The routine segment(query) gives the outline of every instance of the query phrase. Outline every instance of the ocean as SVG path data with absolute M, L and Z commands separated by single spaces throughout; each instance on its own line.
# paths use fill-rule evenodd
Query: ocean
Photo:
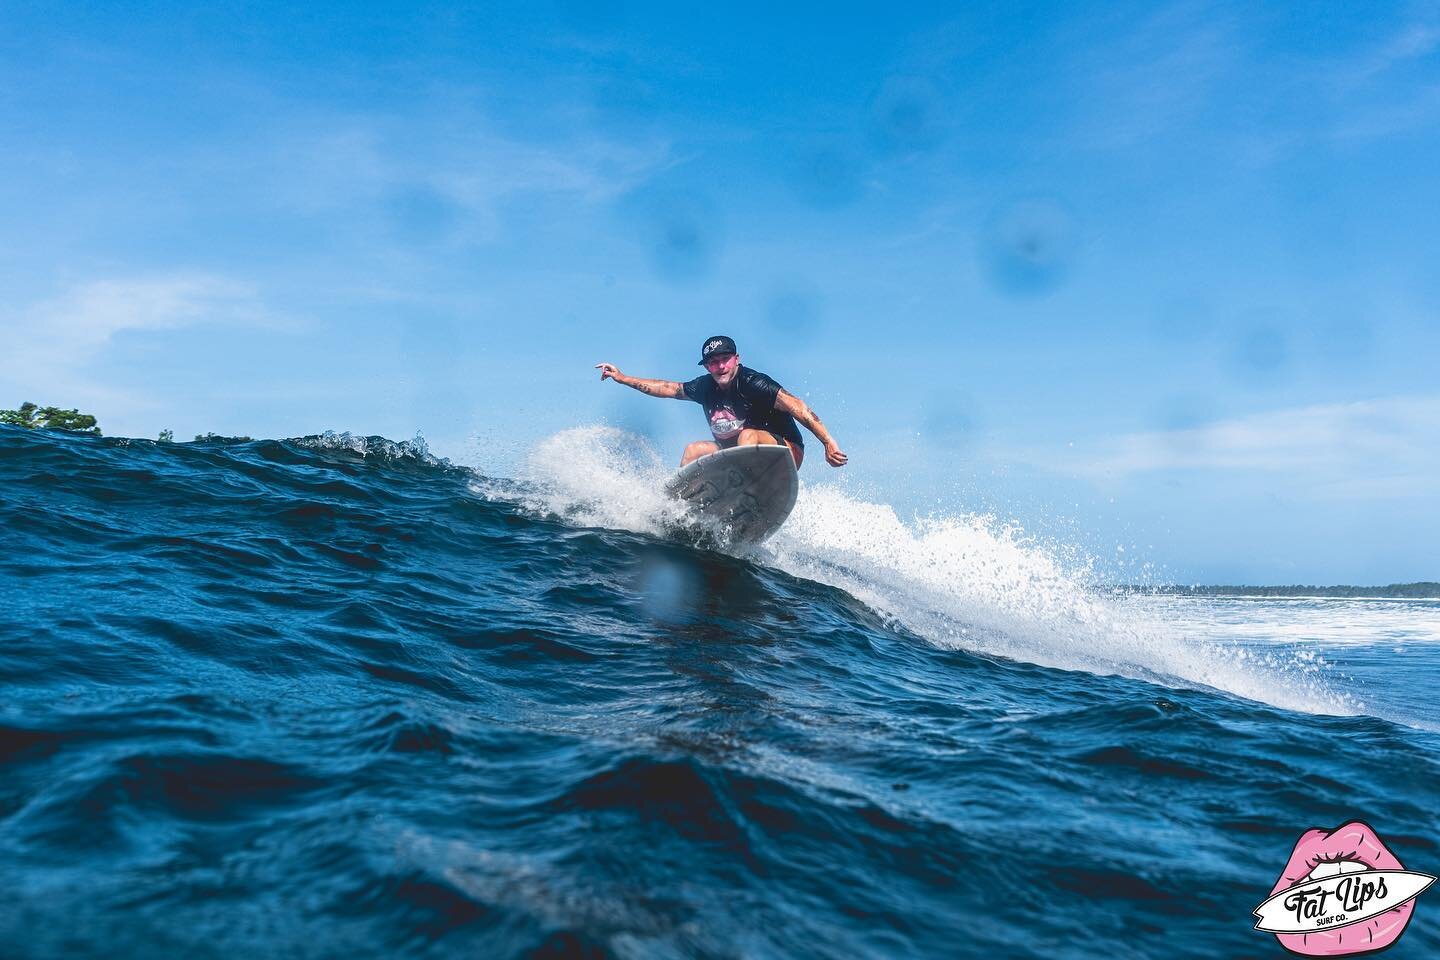
M 1440 871 L 1440 601 L 1170 596 L 1112 589 L 1085 555 L 984 515 L 903 517 L 810 467 L 792 520 L 753 556 L 702 549 L 673 532 L 674 507 L 658 491 L 669 466 L 618 430 L 578 428 L 541 443 L 509 478 L 444 462 L 416 442 L 329 435 L 284 440 L 159 443 L 0 427 L 0 891 L 0 956 L 29 957 L 782 957 L 1233 958 L 1286 956 L 1275 937 L 1252 928 L 1302 831 L 1365 820 L 1410 871 Z M 1423 894 L 1390 957 L 1440 956 L 1440 897 Z

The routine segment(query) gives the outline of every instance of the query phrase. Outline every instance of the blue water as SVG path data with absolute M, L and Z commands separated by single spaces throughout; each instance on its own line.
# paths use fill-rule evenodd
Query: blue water
M 165 445 L 0 427 L 0 890 L 0 953 L 7 957 L 465 956 L 702 957 L 1280 957 L 1280 946 L 1250 927 L 1301 830 L 1365 818 L 1411 870 L 1440 870 L 1440 736 L 1431 692 L 1440 676 L 1440 603 L 1112 599 L 1049 547 L 971 517 L 903 524 L 882 506 L 849 498 L 846 525 L 833 520 L 845 492 L 807 486 L 793 522 L 770 548 L 748 559 L 700 549 L 653 531 L 636 474 L 598 476 L 578 458 L 535 457 L 532 474 L 509 481 L 435 460 L 419 445 L 338 437 Z M 1393 957 L 1440 955 L 1440 902 L 1422 900 Z

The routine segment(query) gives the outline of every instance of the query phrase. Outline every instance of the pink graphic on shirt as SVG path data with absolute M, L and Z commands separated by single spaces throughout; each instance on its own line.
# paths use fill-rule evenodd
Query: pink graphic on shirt
M 717 440 L 729 440 L 738 436 L 743 427 L 743 422 L 728 405 L 716 408 L 710 415 L 710 424 L 713 434 Z

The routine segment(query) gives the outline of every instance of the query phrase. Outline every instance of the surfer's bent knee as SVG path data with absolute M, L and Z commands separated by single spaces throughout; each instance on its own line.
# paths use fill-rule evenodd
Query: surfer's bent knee
M 684 466 L 704 456 L 718 451 L 720 445 L 713 441 L 697 441 L 689 444 L 683 452 L 680 466 Z
M 767 431 L 754 428 L 746 428 L 741 431 L 736 441 L 737 445 L 770 445 L 785 446 L 790 449 L 797 469 L 801 466 L 804 456 L 804 449 L 802 445 L 788 439 L 782 439 Z

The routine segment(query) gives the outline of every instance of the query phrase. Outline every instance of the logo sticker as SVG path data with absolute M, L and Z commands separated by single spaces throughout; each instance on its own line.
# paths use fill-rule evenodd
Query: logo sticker
M 1398 940 L 1408 925 L 1417 897 L 1435 881 L 1435 876 L 1406 870 L 1368 824 L 1354 820 L 1331 831 L 1312 829 L 1301 835 L 1269 897 L 1253 911 L 1258 920 L 1255 929 L 1273 934 L 1287 951 L 1306 956 L 1356 955 L 1382 950 Z

